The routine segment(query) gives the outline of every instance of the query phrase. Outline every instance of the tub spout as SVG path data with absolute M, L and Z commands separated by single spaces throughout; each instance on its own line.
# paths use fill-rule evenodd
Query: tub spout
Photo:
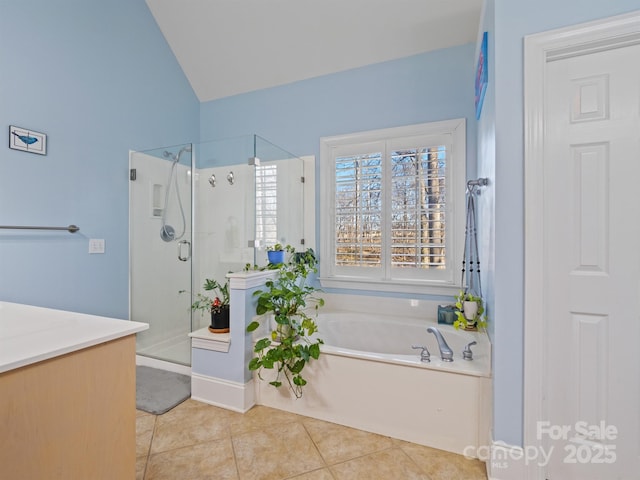
M 434 334 L 438 343 L 439 348 L 442 361 L 447 362 L 453 362 L 453 352 L 448 345 L 440 331 L 434 327 L 428 327 L 427 332 Z

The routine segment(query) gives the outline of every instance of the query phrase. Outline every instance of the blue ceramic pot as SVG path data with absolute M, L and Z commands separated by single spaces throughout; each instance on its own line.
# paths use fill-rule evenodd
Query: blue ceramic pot
M 285 253 L 284 249 L 279 251 L 269 251 L 267 252 L 269 263 L 274 264 L 280 264 L 284 262 L 284 257 Z

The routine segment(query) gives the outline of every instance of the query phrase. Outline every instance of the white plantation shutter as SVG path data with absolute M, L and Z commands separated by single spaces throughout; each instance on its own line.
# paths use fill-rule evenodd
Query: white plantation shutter
M 446 268 L 446 145 L 431 145 L 390 151 L 391 173 L 391 241 L 390 250 L 392 267 L 405 268 Z
M 382 290 L 374 285 L 403 284 L 457 288 L 454 272 L 459 272 L 463 237 L 464 212 L 454 205 L 464 206 L 464 120 L 431 124 L 366 133 L 321 140 L 322 179 L 330 178 L 330 189 L 322 189 L 321 205 L 332 212 L 327 225 L 321 248 L 321 281 L 328 286 Z M 412 289 L 391 288 L 391 291 L 417 291 Z M 431 125 L 437 126 L 433 132 L 428 132 Z
M 381 265 L 382 246 L 382 152 L 377 152 L 349 156 L 337 157 L 335 161 L 335 217 L 336 225 L 335 248 L 335 260 L 337 265 L 368 267 Z

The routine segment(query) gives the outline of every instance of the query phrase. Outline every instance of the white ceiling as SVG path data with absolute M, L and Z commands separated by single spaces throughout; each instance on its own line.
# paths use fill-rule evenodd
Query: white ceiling
M 376 63 L 476 41 L 482 0 L 145 0 L 198 97 L 202 102 Z

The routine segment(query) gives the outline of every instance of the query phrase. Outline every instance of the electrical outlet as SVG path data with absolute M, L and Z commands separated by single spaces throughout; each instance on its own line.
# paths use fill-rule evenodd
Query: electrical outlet
M 101 254 L 105 253 L 105 240 L 103 239 L 90 239 L 89 242 L 89 254 Z

